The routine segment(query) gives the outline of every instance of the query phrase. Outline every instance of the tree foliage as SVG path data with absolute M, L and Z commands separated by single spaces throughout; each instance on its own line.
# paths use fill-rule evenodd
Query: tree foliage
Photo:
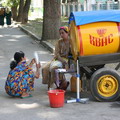
M 21 0 L 7 0 L 6 3 L 7 6 L 11 7 L 18 6 L 19 5 L 19 1 Z
M 6 5 L 4 6 L 11 7 L 13 15 L 16 15 L 14 17 L 15 19 L 13 20 L 16 20 L 20 22 L 25 23 L 28 21 L 28 14 L 31 2 L 31 0 L 6 0 Z

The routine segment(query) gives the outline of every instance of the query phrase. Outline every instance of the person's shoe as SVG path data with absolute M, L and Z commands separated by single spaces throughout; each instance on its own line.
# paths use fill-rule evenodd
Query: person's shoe
M 21 96 L 22 99 L 31 97 L 33 96 L 29 93 L 23 93 Z
M 56 89 L 60 89 L 60 87 L 56 87 Z
M 30 94 L 27 96 L 21 96 L 22 99 L 29 98 L 33 96 Z
M 67 89 L 69 85 L 69 81 L 64 81 L 60 86 L 59 88 L 63 90 L 66 90 Z
M 69 85 L 69 81 L 67 81 L 67 84 L 65 88 L 64 89 L 64 90 L 68 90 L 67 89 Z

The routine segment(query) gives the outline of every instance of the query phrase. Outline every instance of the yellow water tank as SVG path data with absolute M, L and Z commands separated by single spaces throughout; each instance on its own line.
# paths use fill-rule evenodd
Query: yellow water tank
M 120 51 L 120 46 L 119 29 L 119 23 L 115 22 L 96 22 L 82 25 L 76 26 L 74 21 L 71 21 L 70 26 L 70 36 L 71 48 L 74 59 L 77 59 L 78 56 L 82 56 L 97 55 L 102 54 L 115 53 Z

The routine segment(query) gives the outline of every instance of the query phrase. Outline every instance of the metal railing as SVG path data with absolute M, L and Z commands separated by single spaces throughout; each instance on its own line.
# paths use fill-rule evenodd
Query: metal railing
M 117 3 L 108 1 L 108 2 L 105 3 L 101 2 L 96 2 L 96 4 L 89 4 L 85 2 L 83 4 L 77 3 L 73 3 L 61 4 L 61 15 L 63 16 L 67 16 L 68 17 L 69 16 L 71 12 L 76 11 L 88 11 L 103 10 L 116 10 L 120 9 L 120 4 L 118 1 Z

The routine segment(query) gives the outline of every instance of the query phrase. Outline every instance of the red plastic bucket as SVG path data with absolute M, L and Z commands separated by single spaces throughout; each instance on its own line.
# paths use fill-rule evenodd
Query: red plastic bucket
M 63 90 L 55 89 L 57 90 L 49 90 L 48 93 L 49 98 L 50 106 L 54 108 L 63 107 L 64 105 L 64 95 L 65 91 Z

